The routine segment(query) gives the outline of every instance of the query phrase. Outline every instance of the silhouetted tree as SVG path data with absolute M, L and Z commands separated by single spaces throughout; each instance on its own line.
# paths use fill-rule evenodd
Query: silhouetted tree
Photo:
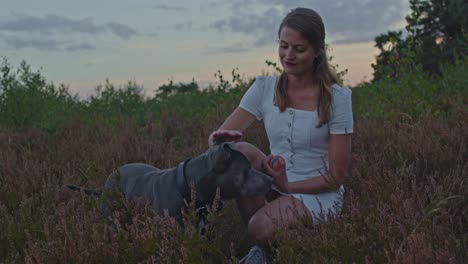
M 407 23 L 406 30 L 407 35 L 403 37 L 403 31 L 390 31 L 375 38 L 376 46 L 380 51 L 373 66 L 374 70 L 374 81 L 386 77 L 394 78 L 398 76 L 398 70 L 401 69 L 401 65 L 414 62 L 422 65 L 423 69 L 431 73 L 439 73 L 439 67 L 441 62 L 451 62 L 458 56 L 464 55 L 468 54 L 468 36 L 467 32 L 468 24 L 468 0 L 410 0 L 411 13 L 406 18 Z

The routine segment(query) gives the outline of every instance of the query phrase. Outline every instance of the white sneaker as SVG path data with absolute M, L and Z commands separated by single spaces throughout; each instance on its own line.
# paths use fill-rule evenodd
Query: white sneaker
M 268 264 L 269 262 L 266 249 L 256 245 L 250 249 L 249 253 L 240 260 L 239 264 Z

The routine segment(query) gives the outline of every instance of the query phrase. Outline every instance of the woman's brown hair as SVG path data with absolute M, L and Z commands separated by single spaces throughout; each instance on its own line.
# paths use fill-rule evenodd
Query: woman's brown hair
M 328 115 L 331 103 L 331 86 L 339 81 L 336 75 L 329 65 L 326 52 L 325 43 L 325 30 L 323 22 L 319 14 L 314 10 L 306 8 L 297 8 L 290 11 L 283 20 L 280 25 L 278 32 L 279 37 L 282 29 L 285 26 L 299 32 L 319 53 L 314 60 L 313 69 L 314 77 L 320 88 L 318 103 L 317 108 L 319 120 L 317 128 L 328 122 Z M 280 76 L 276 85 L 275 92 L 275 102 L 282 113 L 289 104 L 286 91 L 287 87 L 287 74 L 283 71 Z

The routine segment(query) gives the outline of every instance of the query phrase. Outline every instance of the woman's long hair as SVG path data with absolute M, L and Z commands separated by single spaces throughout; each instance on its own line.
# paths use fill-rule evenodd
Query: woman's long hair
M 325 44 L 325 31 L 323 22 L 319 14 L 314 10 L 306 8 L 296 8 L 288 13 L 281 23 L 278 32 L 278 37 L 282 29 L 285 26 L 297 31 L 310 42 L 314 49 L 318 50 L 318 56 L 314 59 L 313 70 L 314 78 L 317 82 L 320 88 L 318 103 L 317 108 L 319 119 L 317 127 L 320 127 L 328 122 L 329 111 L 332 99 L 331 94 L 332 85 L 339 82 L 335 73 L 330 67 L 328 62 Z M 286 91 L 287 87 L 287 74 L 283 71 L 279 78 L 275 88 L 275 102 L 282 113 L 289 104 Z

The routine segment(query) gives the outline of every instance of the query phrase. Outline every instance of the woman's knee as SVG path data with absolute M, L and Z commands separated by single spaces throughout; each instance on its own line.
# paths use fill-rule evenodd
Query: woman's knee
M 248 229 L 249 237 L 259 243 L 267 244 L 272 239 L 275 232 L 278 229 L 295 225 L 301 222 L 304 217 L 309 217 L 310 213 L 302 202 L 290 196 L 281 196 L 257 211 L 251 218 L 248 224 Z
M 255 146 L 247 142 L 238 142 L 236 145 L 238 150 L 248 159 L 251 163 L 254 168 L 258 170 L 261 169 L 263 159 L 265 159 L 266 155 L 259 149 Z
M 248 224 L 248 234 L 250 238 L 259 244 L 263 245 L 267 245 L 272 238 L 275 230 L 274 224 L 268 216 L 264 215 L 255 214 L 250 220 Z

